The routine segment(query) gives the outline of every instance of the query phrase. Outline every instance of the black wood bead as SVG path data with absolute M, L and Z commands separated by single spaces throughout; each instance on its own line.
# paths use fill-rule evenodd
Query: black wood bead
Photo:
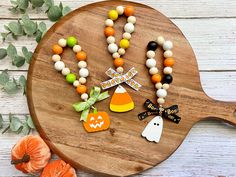
M 164 75 L 164 83 L 168 83 L 168 84 L 172 83 L 173 79 L 173 77 L 171 75 L 167 74 L 168 75 Z
M 150 41 L 147 46 L 147 49 L 150 50 L 155 51 L 156 50 L 158 46 L 157 42 L 153 41 Z

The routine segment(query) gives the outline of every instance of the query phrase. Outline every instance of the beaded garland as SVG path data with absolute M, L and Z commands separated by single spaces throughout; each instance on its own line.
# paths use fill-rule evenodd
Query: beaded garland
M 101 92 L 101 88 L 96 86 L 92 88 L 89 96 L 87 92 L 87 88 L 85 85 L 87 81 L 86 79 L 89 75 L 89 71 L 87 65 L 86 58 L 87 60 L 87 54 L 83 51 L 81 46 L 77 44 L 78 42 L 75 37 L 71 36 L 66 39 L 60 39 L 57 44 L 53 45 L 52 49 L 54 53 L 51 59 L 55 62 L 54 64 L 54 68 L 65 76 L 68 83 L 73 85 L 83 101 L 84 102 L 78 102 L 73 105 L 74 109 L 78 112 L 82 112 L 81 115 L 81 119 L 83 122 L 84 127 L 87 132 L 94 132 L 109 129 L 110 121 L 107 113 L 103 112 L 97 112 L 97 109 L 93 105 L 98 101 L 104 100 L 109 97 L 108 92 L 99 93 Z M 78 61 L 79 75 L 80 76 L 78 80 L 75 74 L 70 72 L 71 71 L 65 64 L 61 59 L 61 54 L 63 53 L 63 49 L 67 46 L 72 48 L 74 53 L 76 53 L 76 57 Z M 91 107 L 95 111 L 92 113 L 88 113 Z M 100 120 L 94 120 L 96 116 L 96 118 Z
M 173 80 L 172 73 L 172 68 L 175 62 L 173 58 L 173 52 L 171 51 L 173 47 L 173 43 L 170 41 L 165 41 L 164 37 L 159 36 L 156 41 L 150 41 L 147 46 L 147 50 L 146 56 L 147 54 L 146 66 L 149 70 L 149 74 L 151 75 L 151 80 L 155 85 L 156 90 L 157 88 L 156 94 L 158 98 L 157 100 L 158 106 L 154 104 L 149 100 L 144 103 L 144 107 L 148 110 L 147 111 L 139 114 L 138 116 L 141 121 L 150 115 L 158 115 L 151 120 L 145 128 L 143 132 L 142 131 L 142 136 L 146 138 L 149 141 L 159 142 L 161 137 L 163 126 L 163 121 L 162 117 L 169 119 L 178 124 L 181 118 L 175 114 L 179 112 L 177 104 L 167 108 L 163 108 L 163 104 L 165 103 L 165 99 L 167 95 L 167 91 L 169 88 L 169 84 L 171 84 Z M 155 51 L 158 47 L 158 45 L 163 47 L 164 53 L 164 67 L 163 71 L 164 75 L 163 78 L 156 66 L 156 60 L 154 59 L 155 55 Z
M 117 6 L 115 10 L 110 10 L 108 13 L 108 19 L 105 20 L 105 26 L 104 33 L 107 39 L 106 40 L 108 44 L 108 50 L 114 59 L 113 63 L 116 68 L 115 72 L 112 68 L 108 69 L 106 74 L 113 79 L 100 83 L 103 89 L 107 89 L 114 86 L 119 85 L 115 91 L 112 97 L 110 104 L 110 110 L 114 112 L 126 112 L 132 110 L 134 107 L 134 102 L 130 96 L 127 92 L 120 84 L 124 82 L 131 87 L 137 91 L 140 87 L 142 86 L 131 78 L 139 72 L 134 68 L 130 69 L 126 74 L 123 74 L 124 70 L 123 66 L 125 62 L 122 56 L 126 53 L 126 49 L 128 49 L 130 45 L 131 34 L 135 31 L 135 27 L 136 19 L 134 15 L 134 6 L 128 6 L 124 7 L 122 6 Z M 114 21 L 118 19 L 123 13 L 127 18 L 127 22 L 124 26 L 124 32 L 122 38 L 119 42 L 119 46 L 115 43 L 116 41 L 114 36 L 115 32 L 114 27 Z

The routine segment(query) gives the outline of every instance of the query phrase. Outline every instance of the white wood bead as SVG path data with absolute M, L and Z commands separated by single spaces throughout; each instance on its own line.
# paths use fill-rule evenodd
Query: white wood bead
M 127 32 L 126 32 L 124 33 L 123 34 L 123 38 L 129 40 L 131 39 L 131 34 Z
M 166 50 L 171 50 L 173 47 L 173 43 L 170 41 L 165 41 L 163 45 L 163 49 Z
M 149 74 L 153 75 L 158 73 L 158 71 L 157 67 L 153 67 L 149 69 Z
M 105 22 L 105 25 L 108 26 L 112 27 L 114 24 L 113 20 L 109 19 L 108 18 Z
M 164 53 L 164 57 L 167 58 L 172 57 L 173 56 L 173 52 L 170 50 L 166 50 Z
M 118 51 L 118 52 L 120 55 L 124 55 L 126 51 L 124 50 L 126 49 L 120 48 Z
M 146 54 L 147 58 L 154 58 L 155 56 L 155 52 L 151 50 L 149 50 L 149 52 L 148 50 Z
M 122 6 L 118 6 L 117 5 L 116 10 L 120 16 L 121 15 L 124 13 L 124 7 Z
M 164 89 L 158 89 L 156 93 L 156 95 L 160 98 L 165 98 L 167 95 L 167 91 Z
M 162 36 L 160 36 L 158 37 L 156 43 L 157 41 L 158 45 L 163 46 L 163 45 L 165 41 L 164 37 Z
M 162 87 L 164 88 L 162 89 L 168 90 L 169 88 L 169 84 L 165 83 L 165 85 L 164 83 Z
M 113 54 L 114 53 L 118 51 L 118 46 L 114 43 L 110 44 L 108 46 L 108 51 Z
M 73 47 L 73 51 L 76 53 L 80 52 L 82 49 L 80 45 L 76 45 Z
M 155 86 L 156 89 L 161 89 L 162 87 L 162 83 L 158 82 L 160 83 L 156 83 Z
M 123 67 L 119 67 L 115 70 L 119 73 L 123 73 L 124 70 Z
M 65 65 L 63 61 L 58 61 L 54 64 L 54 68 L 58 71 L 62 71 L 63 68 L 65 68 Z
M 112 54 L 112 56 L 114 59 L 119 58 L 120 58 L 120 54 L 117 52 L 116 52 Z
M 107 43 L 110 44 L 115 43 L 115 37 L 113 36 L 109 36 L 107 39 Z
M 81 99 L 85 101 L 88 99 L 88 94 L 87 93 L 83 93 L 81 96 Z
M 87 78 L 81 77 L 79 79 L 79 83 L 81 84 L 85 84 L 87 80 L 85 79 Z
M 66 68 L 63 68 L 61 72 L 63 73 L 61 74 L 65 76 L 69 74 L 70 74 L 70 69 L 65 67 Z
M 158 98 L 157 100 L 158 104 L 162 105 L 163 104 L 165 103 L 165 99 L 163 98 Z
M 146 66 L 149 68 L 155 67 L 156 65 L 156 60 L 152 58 L 148 59 L 146 61 Z
M 128 24 L 129 23 L 135 24 L 136 22 L 136 17 L 133 16 L 129 16 L 127 20 Z
M 85 61 L 82 61 L 78 62 L 78 67 L 81 68 L 86 68 L 87 66 L 87 62 Z
M 79 70 L 79 74 L 80 76 L 85 78 L 89 76 L 89 72 L 87 68 L 82 68 Z
M 80 84 L 81 83 L 77 80 L 76 79 L 73 83 L 74 88 L 75 87 L 78 87 Z
M 135 28 L 133 24 L 131 23 L 126 23 L 124 27 L 125 32 L 132 33 L 134 32 Z
M 58 45 L 62 47 L 66 47 L 67 43 L 66 39 L 62 38 L 60 40 L 59 38 Z
M 52 60 L 55 62 L 62 60 L 61 59 L 60 55 L 55 54 L 55 55 L 52 56 Z
M 165 75 L 166 74 L 171 74 L 172 72 L 172 68 L 170 67 L 165 67 L 163 71 Z

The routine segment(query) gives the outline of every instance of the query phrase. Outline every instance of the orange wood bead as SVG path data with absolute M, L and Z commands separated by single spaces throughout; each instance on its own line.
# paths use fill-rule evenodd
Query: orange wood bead
M 134 7 L 132 6 L 127 6 L 126 8 L 125 6 L 124 13 L 127 17 L 128 17 L 133 15 L 134 13 Z
M 124 59 L 122 58 L 116 58 L 114 61 L 114 65 L 117 67 L 123 66 L 124 64 Z
M 87 89 L 88 88 L 84 85 L 79 85 L 76 89 L 76 91 L 80 94 L 86 93 Z
M 114 36 L 115 32 L 114 28 L 110 27 L 106 27 L 104 31 L 104 33 L 106 37 L 113 36 Z
M 56 44 L 52 46 L 54 47 L 52 49 L 54 53 L 59 55 L 60 54 L 63 52 L 63 48 L 60 46 Z
M 168 67 L 166 66 L 172 67 L 173 66 L 175 61 L 174 60 L 173 58 L 168 58 L 164 60 L 164 66 L 165 66 Z
M 80 61 L 82 61 L 86 60 L 87 56 L 87 54 L 83 51 L 81 51 L 76 54 L 76 58 Z
M 152 75 L 151 79 L 153 83 L 156 83 L 161 82 L 162 78 L 160 74 L 154 74 L 156 75 Z

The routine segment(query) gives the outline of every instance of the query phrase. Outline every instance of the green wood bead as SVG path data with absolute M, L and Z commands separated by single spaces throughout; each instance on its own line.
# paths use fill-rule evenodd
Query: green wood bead
M 67 44 L 69 47 L 73 47 L 74 46 L 77 44 L 77 39 L 75 37 L 71 36 L 67 38 Z
M 71 73 L 66 76 L 66 81 L 71 84 L 76 80 L 76 75 L 75 74 L 71 74 Z

